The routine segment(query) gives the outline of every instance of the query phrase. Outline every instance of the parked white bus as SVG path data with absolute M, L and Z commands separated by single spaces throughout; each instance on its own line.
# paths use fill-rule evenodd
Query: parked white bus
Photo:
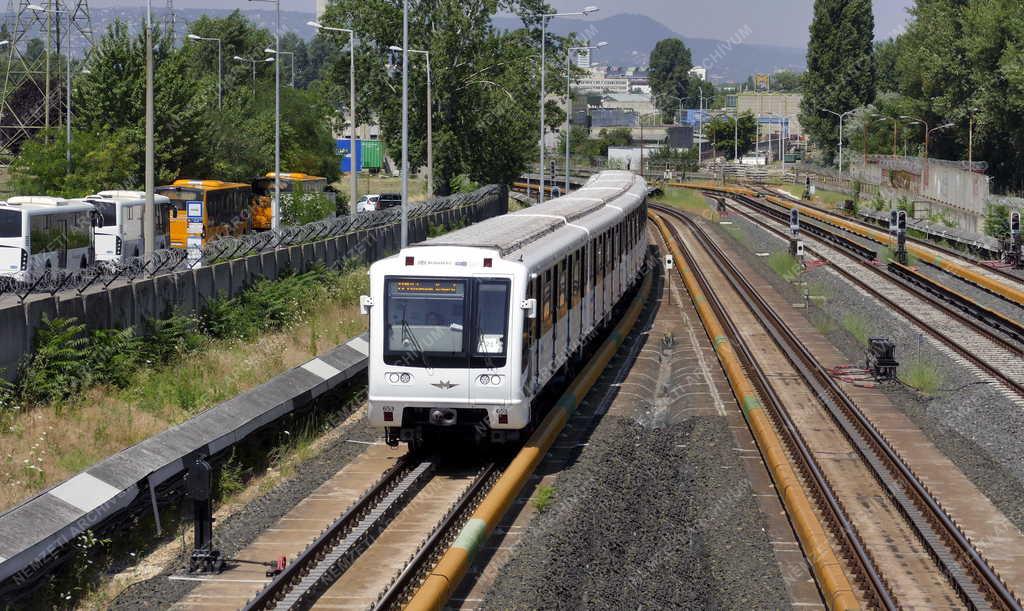
M 93 205 L 102 219 L 102 226 L 95 229 L 95 248 L 96 260 L 116 262 L 140 256 L 145 252 L 144 243 L 143 224 L 145 200 L 145 192 L 109 190 L 85 197 L 83 201 Z M 154 195 L 155 213 L 155 239 L 154 250 L 168 249 L 170 245 L 167 209 L 170 205 L 170 199 L 161 195 Z
M 93 206 L 87 203 L 54 198 L 34 197 L 15 197 L 4 202 L 0 201 L 0 275 L 20 278 L 30 273 L 47 269 L 66 269 L 75 270 L 85 268 L 94 261 L 93 236 L 93 226 L 101 222 Z

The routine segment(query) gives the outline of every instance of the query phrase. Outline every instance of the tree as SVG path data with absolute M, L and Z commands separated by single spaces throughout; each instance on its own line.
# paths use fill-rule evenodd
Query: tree
M 840 113 L 872 103 L 875 96 L 875 65 L 873 55 L 874 23 L 871 0 L 815 0 L 813 20 L 810 27 L 810 40 L 807 53 L 807 70 L 804 75 L 803 92 L 800 121 L 806 131 L 828 160 L 832 158 L 838 142 L 838 117 L 822 111 L 826 109 Z
M 788 70 L 782 70 L 771 76 L 771 90 L 778 92 L 801 92 L 803 84 L 803 73 L 798 73 Z
M 509 182 L 524 170 L 528 161 L 535 158 L 539 117 L 539 80 L 537 76 L 540 34 L 536 15 L 547 9 L 543 3 L 532 0 L 435 0 L 429 3 L 413 1 L 410 12 L 410 38 L 417 48 L 430 51 L 433 77 L 434 179 L 437 192 L 447 194 L 460 174 L 480 183 Z M 330 4 L 322 20 L 327 25 L 343 27 L 350 23 L 359 23 L 359 45 L 356 56 L 362 121 L 371 118 L 365 109 L 375 109 L 388 154 L 397 160 L 401 153 L 401 58 L 396 56 L 393 74 L 380 68 L 388 61 L 388 47 L 401 42 L 402 4 L 389 0 L 338 0 Z M 410 55 L 410 167 L 421 167 L 426 161 L 426 77 L 423 56 Z M 567 40 L 549 34 L 547 88 L 550 95 L 564 93 L 565 81 L 562 66 L 555 58 L 564 57 Z M 349 68 L 347 54 L 327 64 L 323 78 L 337 88 L 335 105 L 347 105 Z M 495 30 L 491 20 L 499 10 L 519 14 L 528 28 L 506 32 Z
M 650 54 L 649 81 L 657 108 L 667 115 L 671 115 L 678 107 L 679 102 L 670 96 L 688 101 L 691 97 L 691 80 L 689 73 L 693 66 L 691 51 L 679 38 L 670 38 L 659 41 Z
M 752 113 L 746 112 L 739 116 L 737 126 L 730 117 L 716 116 L 704 126 L 705 138 L 712 142 L 718 155 L 733 159 L 736 147 L 734 143 L 738 142 L 738 151 L 741 156 L 754 146 L 757 129 L 756 119 Z

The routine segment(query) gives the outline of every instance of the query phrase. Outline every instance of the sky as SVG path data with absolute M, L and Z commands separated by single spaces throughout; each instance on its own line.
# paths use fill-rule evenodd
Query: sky
M 746 39 L 748 43 L 798 47 L 806 47 L 809 35 L 809 27 L 813 14 L 813 0 L 548 0 L 549 4 L 561 11 L 575 11 L 589 4 L 598 5 L 602 18 L 619 13 L 637 13 L 647 15 L 684 36 L 726 40 L 748 25 L 751 33 Z M 913 0 L 873 0 L 877 38 L 884 39 L 900 32 L 908 17 L 906 9 L 914 4 Z
M 577 10 L 589 4 L 599 5 L 601 18 L 620 13 L 637 13 L 650 16 L 681 35 L 702 38 L 728 39 L 747 25 L 751 33 L 745 40 L 750 43 L 797 47 L 806 46 L 813 5 L 813 0 L 547 0 L 558 10 L 566 11 Z M 877 38 L 887 38 L 900 31 L 907 18 L 906 9 L 913 4 L 913 0 L 874 0 Z M 195 8 L 250 8 L 255 5 L 250 0 L 173 0 L 175 6 Z M 313 12 L 316 0 L 281 0 L 281 9 Z M 90 6 L 141 6 L 141 0 L 90 0 Z M 162 8 L 167 0 L 153 0 L 154 8 Z M 261 3 L 260 8 L 269 8 L 273 5 Z

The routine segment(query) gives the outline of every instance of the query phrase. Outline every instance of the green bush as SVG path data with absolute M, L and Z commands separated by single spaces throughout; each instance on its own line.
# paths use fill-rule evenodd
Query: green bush
M 90 344 L 85 325 L 78 323 L 76 319 L 57 318 L 53 320 L 44 315 L 41 325 L 37 331 L 32 352 L 22 365 L 19 377 L 19 389 L 22 396 L 30 402 L 43 403 L 63 399 L 76 392 L 84 386 L 89 376 Z
M 984 230 L 986 234 L 1001 241 L 1007 241 L 1010 237 L 1009 216 L 1010 210 L 1008 206 L 1003 204 L 994 204 L 987 207 L 984 225 Z

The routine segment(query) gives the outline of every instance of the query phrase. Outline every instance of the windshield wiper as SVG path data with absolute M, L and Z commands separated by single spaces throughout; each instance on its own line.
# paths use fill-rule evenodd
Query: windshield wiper
M 423 349 L 422 348 L 407 322 L 403 312 L 403 318 L 401 322 L 402 328 L 402 339 L 403 343 L 408 342 L 412 347 L 426 369 L 430 370 L 432 368 Z

